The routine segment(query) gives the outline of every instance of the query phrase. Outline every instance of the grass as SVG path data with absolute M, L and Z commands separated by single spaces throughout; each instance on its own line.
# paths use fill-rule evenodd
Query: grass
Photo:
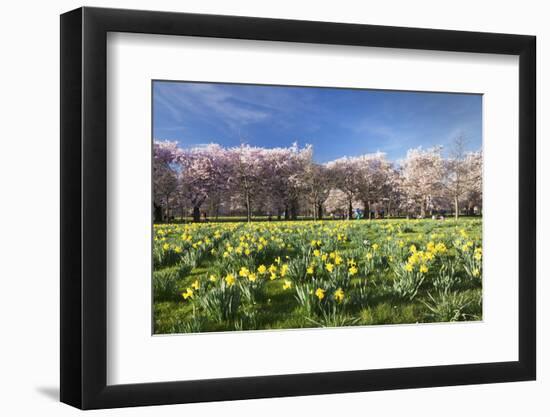
M 173 333 L 268 329 L 277 329 L 436 322 L 464 320 L 480 320 L 482 316 L 481 261 L 473 259 L 477 249 L 481 257 L 481 219 L 465 218 L 458 221 L 410 220 L 369 220 L 317 222 L 272 222 L 224 224 L 159 225 L 155 229 L 155 248 L 161 260 L 154 270 L 154 331 L 158 334 Z M 314 257 L 309 241 L 317 237 L 321 240 L 320 253 L 336 252 L 345 261 L 353 260 L 357 262 L 359 272 L 351 276 L 346 265 L 332 273 L 325 271 L 310 279 L 299 259 L 305 255 L 312 262 L 319 262 L 319 271 L 326 267 L 326 262 Z M 290 265 L 296 263 L 302 277 L 278 276 L 272 280 L 260 277 L 253 283 L 237 274 L 242 265 L 254 272 L 260 264 L 275 265 L 277 256 Z M 240 299 L 236 314 L 222 320 L 213 318 L 200 302 L 201 297 L 208 297 L 218 287 L 221 297 L 230 297 L 229 292 Z M 404 270 L 411 255 L 412 245 L 425 254 L 430 243 L 443 242 L 447 249 L 444 254 L 436 254 L 425 274 L 418 273 L 419 263 L 415 265 L 416 270 L 410 273 Z M 244 240 L 258 246 L 258 238 L 264 236 L 268 243 L 260 250 L 256 247 L 249 256 L 233 254 L 224 259 L 222 254 L 229 244 L 238 249 L 242 236 L 253 236 Z M 297 300 L 296 286 L 306 283 L 312 281 L 312 288 L 326 288 L 326 296 L 320 301 L 311 293 L 309 310 Z M 421 277 L 415 290 L 402 293 L 397 289 L 399 267 L 408 281 Z M 223 279 L 230 273 L 236 275 L 236 283 L 230 289 Z M 343 301 L 338 301 L 334 296 L 337 286 L 345 287 Z M 181 266 L 191 253 L 196 264 L 191 269 Z M 255 284 L 259 288 L 250 299 L 244 300 L 244 294 Z M 181 294 L 190 289 L 194 295 L 185 300 Z M 291 288 L 283 289 L 285 279 L 291 282 Z M 217 277 L 214 283 L 209 282 L 210 275 Z M 346 235 L 344 241 L 337 240 L 339 235 Z M 477 267 L 479 276 L 470 275 Z M 405 242 L 400 249 L 396 242 Z M 180 245 L 181 253 L 173 252 Z M 191 241 L 182 238 L 192 235 Z M 366 259 L 369 253 L 373 254 L 372 259 Z

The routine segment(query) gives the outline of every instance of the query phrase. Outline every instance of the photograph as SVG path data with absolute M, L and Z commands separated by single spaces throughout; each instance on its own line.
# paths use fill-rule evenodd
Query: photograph
M 482 320 L 482 166 L 482 94 L 426 92 L 153 80 L 152 85 L 152 185 L 153 238 L 152 249 L 153 334 L 167 334 L 450 322 Z

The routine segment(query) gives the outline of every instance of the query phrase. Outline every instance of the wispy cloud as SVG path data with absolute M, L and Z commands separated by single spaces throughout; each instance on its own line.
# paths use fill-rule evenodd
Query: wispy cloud
M 209 120 L 218 120 L 230 127 L 235 129 L 248 124 L 265 120 L 270 116 L 268 112 L 256 109 L 248 105 L 239 98 L 216 85 L 210 84 L 190 84 L 176 83 L 164 84 L 160 83 L 156 86 L 155 95 L 156 104 L 167 109 L 176 121 L 180 122 L 192 119 L 201 118 Z

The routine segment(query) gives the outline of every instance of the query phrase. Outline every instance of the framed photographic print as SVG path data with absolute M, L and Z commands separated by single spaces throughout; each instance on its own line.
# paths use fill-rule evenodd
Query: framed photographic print
M 536 236 L 535 151 L 535 37 L 529 36 L 241 17 L 91 8 L 79 8 L 61 17 L 61 401 L 85 409 L 531 380 L 536 376 L 535 258 Z

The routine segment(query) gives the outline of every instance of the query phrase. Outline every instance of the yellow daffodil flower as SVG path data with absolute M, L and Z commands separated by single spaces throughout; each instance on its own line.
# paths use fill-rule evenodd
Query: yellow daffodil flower
M 325 290 L 321 289 L 322 288 L 317 288 L 317 290 L 315 292 L 316 297 L 321 301 L 325 296 Z
M 233 286 L 235 282 L 235 278 L 233 274 L 229 274 L 225 277 L 225 281 L 229 287 Z

